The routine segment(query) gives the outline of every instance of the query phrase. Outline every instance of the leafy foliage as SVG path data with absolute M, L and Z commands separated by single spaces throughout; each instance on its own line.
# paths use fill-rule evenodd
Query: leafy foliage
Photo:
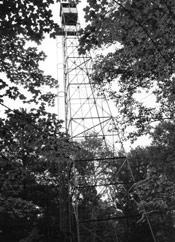
M 70 156 L 74 151 L 74 146 L 69 140 L 66 134 L 60 131 L 63 122 L 57 119 L 56 115 L 45 112 L 45 105 L 53 105 L 55 97 L 52 90 L 57 88 L 57 81 L 50 76 L 44 74 L 40 67 L 40 62 L 45 60 L 46 56 L 43 52 L 39 52 L 37 48 L 44 38 L 45 34 L 55 38 L 57 25 L 53 21 L 50 7 L 56 1 L 52 0 L 44 1 L 23 0 L 16 0 L 14 1 L 2 1 L 0 12 L 0 38 L 0 104 L 8 108 L 8 110 L 0 121 L 0 198 L 0 240 L 6 242 L 52 241 L 65 240 L 65 235 L 61 229 L 60 219 L 61 209 L 60 189 L 62 180 L 67 172 L 70 161 Z M 37 109 L 31 109 L 28 113 L 25 109 L 17 110 L 13 110 L 7 107 L 11 104 L 5 102 L 10 99 L 21 104 L 34 104 Z
M 97 240 L 129 242 L 138 241 L 151 242 L 152 238 L 145 214 L 145 209 L 149 217 L 155 234 L 159 241 L 173 241 L 174 229 L 174 154 L 174 123 L 164 123 L 158 126 L 153 134 L 153 145 L 144 149 L 138 148 L 130 152 L 128 157 L 129 163 L 121 159 L 107 160 L 112 151 L 96 136 L 86 138 L 79 146 L 79 151 L 76 145 L 70 142 L 65 134 L 61 132 L 61 121 L 58 121 L 55 115 L 46 112 L 43 103 L 38 110 L 33 109 L 28 112 L 24 110 L 7 111 L 5 119 L 0 119 L 0 233 L 0 240 L 6 242 L 45 242 L 66 241 L 65 235 L 61 229 L 60 219 L 67 212 L 60 209 L 66 207 L 68 201 L 72 199 L 71 210 L 75 203 L 75 195 L 78 199 L 78 207 L 80 220 L 93 220 L 93 223 L 80 223 L 80 229 L 84 234 L 81 238 L 87 242 Z M 91 22 L 80 41 L 86 49 L 97 46 L 120 43 L 120 48 L 104 57 L 99 56 L 95 65 L 94 82 L 104 88 L 115 80 L 119 84 L 119 88 L 116 92 L 109 88 L 109 95 L 116 101 L 124 124 L 134 124 L 142 134 L 147 131 L 145 125 L 154 120 L 160 120 L 167 117 L 173 119 L 173 72 L 173 41 L 171 37 L 174 33 L 172 27 L 170 36 L 169 30 L 173 23 L 170 12 L 174 10 L 172 0 L 167 3 L 162 0 L 150 1 L 103 1 L 88 1 L 90 7 L 86 8 L 87 20 Z M 1 18 L 2 25 L 0 47 L 1 54 L 0 69 L 7 77 L 0 79 L 1 103 L 6 95 L 15 101 L 18 97 L 25 102 L 46 102 L 52 103 L 53 95 L 43 93 L 40 88 L 44 86 L 56 87 L 55 79 L 44 75 L 39 68 L 39 62 L 45 59 L 44 53 L 38 52 L 36 48 L 24 46 L 28 40 L 39 42 L 43 39 L 44 33 L 49 33 L 54 36 L 55 25 L 51 19 L 51 13 L 48 6 L 54 1 L 16 1 L 4 1 L 4 11 Z M 141 89 L 150 90 L 157 94 L 158 109 L 145 107 L 135 99 L 134 94 Z M 21 87 L 25 88 L 31 94 L 29 99 Z M 69 193 L 68 183 L 77 193 Z M 76 158 L 74 168 L 72 161 L 72 156 Z M 72 167 L 77 178 L 72 177 Z M 134 180 L 130 168 L 133 170 Z M 113 220 L 107 219 L 116 216 Z M 73 222 L 75 216 L 72 212 Z M 77 231 L 74 224 L 73 230 Z
M 0 84 L 0 101 L 3 102 L 4 98 L 8 97 L 13 100 L 19 99 L 25 103 L 35 103 L 44 102 L 52 105 L 54 100 L 54 94 L 43 92 L 43 87 L 52 88 L 57 86 L 57 81 L 50 76 L 44 74 L 44 73 L 39 67 L 40 62 L 45 60 L 46 56 L 43 52 L 38 52 L 36 47 L 27 47 L 28 43 L 34 45 L 41 43 L 46 33 L 53 37 L 57 27 L 52 18 L 52 13 L 50 7 L 55 1 L 38 1 L 28 0 L 22 1 L 16 0 L 14 1 L 2 1 L 0 12 L 0 19 L 1 27 L 0 34 L 1 38 L 0 43 L 0 71 L 1 75 Z
M 172 123 L 165 122 L 156 126 L 154 133 L 152 134 L 153 138 L 153 142 L 152 145 L 146 148 L 138 148 L 132 151 L 130 155 L 130 160 L 134 175 L 137 174 L 136 169 L 137 166 L 133 163 L 135 159 L 135 163 L 139 162 L 141 166 L 144 165 L 142 169 L 140 169 L 140 173 L 142 173 L 142 177 L 140 180 L 136 180 L 135 187 L 136 190 L 139 195 L 139 197 L 135 200 L 138 206 L 139 211 L 143 213 L 144 215 L 141 220 L 142 222 L 147 220 L 149 218 L 153 227 L 156 237 L 160 241 L 171 241 L 175 234 L 174 227 L 174 196 L 175 192 L 174 185 L 174 143 L 173 139 L 174 135 L 174 124 Z
M 66 136 L 59 131 L 61 123 L 55 119 L 54 115 L 48 114 L 43 110 L 33 110 L 32 114 L 22 111 L 27 120 L 19 119 L 19 112 L 13 113 L 9 112 L 6 120 L 1 120 L 0 140 L 1 154 L 1 192 L 0 209 L 1 217 L 0 224 L 4 241 L 11 241 L 8 231 L 14 236 L 14 229 L 17 225 L 15 242 L 25 237 L 22 241 L 56 241 L 64 237 L 60 230 L 60 199 L 67 199 L 65 194 L 60 196 L 60 185 L 64 185 L 63 193 L 67 187 L 67 182 L 71 182 L 71 187 L 77 190 L 72 194 L 72 203 L 75 204 L 75 196 L 77 196 L 80 224 L 81 239 L 88 241 L 100 240 L 111 241 L 117 240 L 130 242 L 141 239 L 145 242 L 153 241 L 145 215 L 146 211 L 156 237 L 160 241 L 172 241 L 174 232 L 173 226 L 174 200 L 174 177 L 170 170 L 174 168 L 173 149 L 174 142 L 168 142 L 173 138 L 174 125 L 166 123 L 158 126 L 153 136 L 154 140 L 153 145 L 144 149 L 140 148 L 131 151 L 128 157 L 128 164 L 119 159 L 114 161 L 106 159 L 111 152 L 103 146 L 103 141 L 96 136 L 88 137 L 78 148 L 67 140 Z M 74 173 L 76 177 L 72 177 L 70 157 L 76 154 Z M 135 179 L 134 181 L 128 165 L 129 163 Z M 100 157 L 101 153 L 104 159 L 94 160 Z M 31 131 L 31 123 L 36 127 Z M 26 125 L 26 120 L 30 121 L 30 125 Z M 145 232 L 149 235 L 143 238 Z M 117 219 L 107 220 L 111 217 Z M 171 130 L 171 135 L 166 130 Z
M 50 4 L 54 4 L 54 0 L 44 1 L 25 0 L 25 1 L 16 0 L 14 1 L 3 1 L 3 4 L 1 6 L 1 35 L 6 36 L 12 38 L 21 35 L 25 36 L 26 40 L 30 40 L 34 41 L 39 42 L 43 39 L 45 33 L 49 33 L 51 34 L 56 26 L 52 18 L 52 13 L 50 9 Z
M 115 0 L 113 1 L 88 1 L 88 6 L 84 9 L 86 18 L 88 24 L 85 29 L 81 31 L 80 48 L 81 52 L 94 48 L 100 47 L 105 49 L 109 46 L 113 47 L 113 51 L 106 55 L 100 54 L 96 59 L 94 67 L 93 80 L 96 85 L 101 88 L 108 91 L 109 96 L 113 99 L 117 106 L 120 114 L 120 121 L 124 128 L 128 125 L 134 125 L 137 129 L 134 135 L 138 135 L 149 132 L 151 122 L 167 119 L 174 120 L 174 58 L 175 54 L 174 43 L 174 23 L 175 2 L 173 0 L 167 1 L 162 0 L 150 1 L 125 1 Z M 152 105 L 146 105 L 143 101 L 138 99 L 139 92 L 156 98 L 156 102 L 152 99 Z
M 60 164 L 68 162 L 73 151 L 74 147 L 68 140 L 65 134 L 60 131 L 62 121 L 58 121 L 55 115 L 47 113 L 44 109 L 38 109 L 28 113 L 24 110 L 12 112 L 7 112 L 7 119 L 1 119 L 0 138 L 0 148 L 1 152 L 0 161 L 0 168 L 1 172 L 0 177 L 0 218 L 1 239 L 12 241 L 15 229 L 18 233 L 13 241 L 19 241 L 19 239 L 35 236 L 36 237 L 43 237 L 43 241 L 49 240 L 54 242 L 60 235 L 59 209 L 60 205 L 59 195 L 60 183 Z M 10 237 L 8 235 L 11 230 Z

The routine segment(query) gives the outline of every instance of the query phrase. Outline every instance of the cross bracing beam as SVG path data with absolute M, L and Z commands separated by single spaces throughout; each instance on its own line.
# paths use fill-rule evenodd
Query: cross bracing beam
M 105 218 L 97 219 L 82 220 L 79 221 L 79 223 L 90 223 L 106 221 L 113 220 L 125 219 L 132 218 L 137 218 L 141 217 L 141 215 L 135 214 L 134 215 L 130 215 L 124 216 L 126 215 L 121 216 L 117 216 Z

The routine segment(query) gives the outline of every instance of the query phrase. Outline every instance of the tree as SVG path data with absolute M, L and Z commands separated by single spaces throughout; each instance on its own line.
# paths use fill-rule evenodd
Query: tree
M 81 31 L 80 46 L 80 52 L 95 48 L 102 48 L 113 47 L 113 51 L 105 55 L 101 54 L 97 55 L 94 66 L 93 79 L 94 84 L 99 88 L 106 90 L 110 98 L 113 99 L 117 106 L 119 111 L 118 120 L 125 129 L 129 124 L 137 128 L 134 134 L 137 135 L 147 133 L 152 122 L 159 121 L 167 119 L 174 120 L 174 69 L 175 71 L 174 60 L 175 53 L 174 44 L 175 26 L 174 18 L 175 4 L 173 0 L 168 1 L 160 0 L 152 1 L 124 0 L 126 1 L 115 0 L 105 1 L 88 1 L 88 6 L 84 9 L 87 22 L 87 27 Z M 150 106 L 146 105 L 143 101 L 138 99 L 139 92 L 145 95 L 152 95 L 155 99 Z
M 25 238 L 27 239 L 22 241 L 39 241 L 42 237 L 42 241 L 56 241 L 61 237 L 60 220 L 60 199 L 59 195 L 60 191 L 60 179 L 63 171 L 60 168 L 61 164 L 70 165 L 70 156 L 74 151 L 74 145 L 70 143 L 66 135 L 60 131 L 62 121 L 57 120 L 56 115 L 47 113 L 44 109 L 34 110 L 27 112 L 24 110 L 12 112 L 7 112 L 7 118 L 0 120 L 1 124 L 0 133 L 0 149 L 1 153 L 0 160 L 0 168 L 1 172 L 0 177 L 0 228 L 1 232 L 0 235 L 1 241 L 17 241 Z
M 69 141 L 69 137 L 64 133 L 60 131 L 62 122 L 57 119 L 56 115 L 45 112 L 45 105 L 53 105 L 55 96 L 53 92 L 57 87 L 57 80 L 45 74 L 39 67 L 40 62 L 45 60 L 46 56 L 43 52 L 39 52 L 37 48 L 44 38 L 46 34 L 51 37 L 55 37 L 58 26 L 52 19 L 51 5 L 60 1 L 48 0 L 50 1 L 18 0 L 10 1 L 6 0 L 1 4 L 0 13 L 0 78 L 0 105 L 5 106 L 8 110 L 5 115 L 5 119 L 0 118 L 0 148 L 1 152 L 0 161 L 0 229 L 0 238 L 4 241 L 30 241 L 34 242 L 38 241 L 66 241 L 65 232 L 62 231 L 60 219 L 61 215 L 61 205 L 63 198 L 60 196 L 65 192 L 67 197 L 68 188 L 68 176 L 71 164 L 70 156 L 74 151 L 74 144 Z M 7 98 L 19 101 L 20 98 L 22 104 L 34 104 L 36 109 L 27 110 L 13 110 L 8 107 L 10 102 L 6 103 Z
M 2 103 L 6 96 L 13 100 L 19 99 L 25 103 L 39 103 L 44 102 L 48 104 L 53 104 L 54 98 L 54 94 L 48 91 L 52 88 L 56 88 L 57 84 L 56 80 L 50 76 L 44 74 L 44 73 L 39 67 L 40 62 L 45 60 L 46 56 L 43 52 L 38 52 L 36 47 L 30 47 L 41 43 L 45 36 L 46 33 L 53 37 L 55 36 L 57 24 L 53 21 L 50 7 L 54 2 L 53 0 L 40 2 L 41 1 L 26 0 L 24 1 L 16 0 L 14 1 L 2 1 L 0 12 L 0 22 L 1 26 L 0 31 L 0 70 L 1 74 L 0 85 L 0 102 Z M 47 87 L 47 92 L 44 92 L 43 87 Z M 30 41 L 29 47 L 26 46 Z
M 174 225 L 174 196 L 175 192 L 174 185 L 174 138 L 174 124 L 170 122 L 164 122 L 155 127 L 155 131 L 152 133 L 153 141 L 151 145 L 145 148 L 138 148 L 131 151 L 128 157 L 133 171 L 133 173 L 136 178 L 136 182 L 133 188 L 133 197 L 135 201 L 138 206 L 138 210 L 144 215 L 140 221 L 140 226 L 148 220 L 149 220 L 156 238 L 159 241 L 172 241 L 175 234 Z M 138 163 L 141 166 L 138 170 Z M 143 229 L 142 225 L 139 229 Z M 138 171 L 140 174 L 138 177 Z

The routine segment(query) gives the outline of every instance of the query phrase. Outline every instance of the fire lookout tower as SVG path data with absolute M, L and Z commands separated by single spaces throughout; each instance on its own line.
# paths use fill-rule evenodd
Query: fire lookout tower
M 74 1 L 65 1 L 60 3 L 60 18 L 61 26 L 57 34 L 57 47 L 61 37 L 61 48 L 63 52 L 62 68 L 63 74 L 63 78 L 62 89 L 57 92 L 65 94 L 59 99 L 58 112 L 64 110 L 63 119 L 65 122 L 65 132 L 70 135 L 73 142 L 77 142 L 81 144 L 85 141 L 92 141 L 94 137 L 101 141 L 101 148 L 105 150 L 105 146 L 108 151 L 101 156 L 98 154 L 90 158 L 84 157 L 80 157 L 73 159 L 72 178 L 73 182 L 67 188 L 68 180 L 66 183 L 65 166 L 61 164 L 60 171 L 62 175 L 60 194 L 60 222 L 62 231 L 70 235 L 67 241 L 71 242 L 76 241 L 81 242 L 86 239 L 84 234 L 88 232 L 93 242 L 97 237 L 95 229 L 98 221 L 97 219 L 98 215 L 96 211 L 96 205 L 92 203 L 89 209 L 89 217 L 82 219 L 79 209 L 79 200 L 77 197 L 81 188 L 82 193 L 85 189 L 91 189 L 100 197 L 105 197 L 108 193 L 108 200 L 111 205 L 115 203 L 114 199 L 111 194 L 116 188 L 116 184 L 122 185 L 118 181 L 118 174 L 125 171 L 130 174 L 130 180 L 133 180 L 132 172 L 125 157 L 118 157 L 118 151 L 122 149 L 121 144 L 117 150 L 116 145 L 122 143 L 118 128 L 117 118 L 113 114 L 117 115 L 117 108 L 106 98 L 105 94 L 97 91 L 94 87 L 92 80 L 93 62 L 90 52 L 80 56 L 78 51 L 79 43 L 79 34 L 80 26 L 79 24 L 77 7 Z M 78 165 L 81 166 L 83 163 L 86 168 L 92 166 L 95 170 L 93 175 L 93 179 L 89 180 L 85 176 L 84 185 L 78 178 L 79 174 Z M 76 221 L 76 226 L 77 236 L 72 236 L 72 220 L 71 216 L 72 212 Z M 109 167 L 113 167 L 115 176 L 111 177 L 106 177 Z M 128 191 L 125 191 L 127 196 L 129 196 Z M 88 149 L 95 147 L 86 147 Z M 123 219 L 127 218 L 124 215 Z M 122 219 L 123 216 L 118 217 Z M 134 180 L 131 185 L 133 185 Z M 114 219 L 119 219 L 115 217 Z

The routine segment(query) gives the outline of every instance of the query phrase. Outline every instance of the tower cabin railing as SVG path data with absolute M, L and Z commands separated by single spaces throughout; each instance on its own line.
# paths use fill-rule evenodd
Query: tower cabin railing
M 78 18 L 78 14 L 76 4 L 74 3 L 61 2 L 60 5 L 60 11 L 61 27 L 58 27 L 56 35 L 66 36 L 76 36 L 77 34 L 77 29 L 76 29 Z

